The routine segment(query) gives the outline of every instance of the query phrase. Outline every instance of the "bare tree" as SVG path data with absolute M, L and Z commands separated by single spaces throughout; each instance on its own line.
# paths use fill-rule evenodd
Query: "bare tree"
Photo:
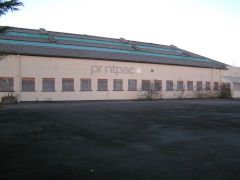
M 230 83 L 221 83 L 220 87 L 219 98 L 232 98 L 232 92 Z
M 139 92 L 140 93 L 139 98 L 142 99 L 147 100 L 151 100 L 162 99 L 163 95 L 163 92 L 160 87 L 157 86 L 155 81 L 149 81 L 149 83 L 145 89 L 140 89 Z

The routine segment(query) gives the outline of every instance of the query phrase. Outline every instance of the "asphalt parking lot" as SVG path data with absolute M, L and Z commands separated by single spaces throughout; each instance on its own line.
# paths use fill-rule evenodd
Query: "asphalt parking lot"
M 240 101 L 236 100 L 165 100 L 161 101 L 114 101 L 47 103 L 27 103 L 12 105 L 1 105 L 0 110 L 0 179 L 75 179 L 86 180 L 97 179 L 104 180 L 108 179 L 115 180 L 153 180 L 157 179 L 172 180 L 187 179 L 202 180 L 240 180 Z

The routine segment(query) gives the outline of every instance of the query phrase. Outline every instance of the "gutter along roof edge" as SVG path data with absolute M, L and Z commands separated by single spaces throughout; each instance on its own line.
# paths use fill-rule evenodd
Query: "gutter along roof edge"
M 215 69 L 224 70 L 228 70 L 228 69 L 224 67 L 220 68 L 208 67 L 193 65 L 185 65 L 170 63 L 172 64 L 166 63 L 149 62 L 143 61 L 144 62 L 138 61 L 127 60 L 117 59 L 111 59 L 95 58 L 89 58 L 81 57 L 83 58 L 76 57 L 64 56 L 48 55 L 39 55 L 23 53 L 17 53 L 11 52 L 13 53 L 9 53 L 9 55 L 16 55 L 27 56 L 40 57 L 63 58 L 81 59 L 88 60 L 100 60 L 104 61 L 121 62 L 137 63 L 142 64 L 150 64 L 161 65 L 178 66 L 189 67 L 202 68 Z

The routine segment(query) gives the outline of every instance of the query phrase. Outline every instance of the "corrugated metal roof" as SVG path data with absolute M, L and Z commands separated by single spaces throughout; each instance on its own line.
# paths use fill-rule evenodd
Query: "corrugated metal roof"
M 37 30 L 17 28 L 9 28 L 6 33 L 2 34 L 0 37 L 0 50 L 13 54 L 32 55 L 38 56 L 65 57 L 80 58 L 91 59 L 123 61 L 144 63 L 165 64 L 187 66 L 191 66 L 209 68 L 225 69 L 226 65 L 222 63 L 184 50 L 180 49 L 175 46 L 157 45 L 158 44 L 147 43 L 117 39 L 98 37 L 94 36 L 71 34 L 55 32 L 44 32 Z

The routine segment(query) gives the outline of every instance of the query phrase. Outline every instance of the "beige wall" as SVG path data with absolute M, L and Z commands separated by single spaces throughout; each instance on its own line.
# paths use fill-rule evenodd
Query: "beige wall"
M 49 100 L 53 101 L 72 100 L 101 100 L 124 99 L 138 99 L 139 91 L 128 91 L 128 79 L 137 79 L 138 89 L 141 89 L 141 80 L 162 80 L 163 91 L 166 89 L 166 80 L 173 80 L 175 89 L 178 80 L 184 81 L 185 90 L 186 88 L 188 80 L 194 82 L 194 90 L 196 86 L 196 81 L 203 81 L 204 86 L 206 81 L 211 81 L 211 88 L 213 88 L 213 82 L 221 82 L 221 74 L 223 70 L 205 68 L 201 68 L 181 66 L 150 64 L 127 62 L 106 61 L 65 58 L 37 57 L 33 56 L 19 56 L 14 55 L 6 57 L 6 59 L 0 62 L 0 77 L 14 77 L 14 89 L 17 96 L 19 96 L 20 101 L 44 101 Z M 27 77 L 31 77 L 35 78 L 35 92 L 19 92 L 20 88 L 18 74 L 22 78 Z M 55 86 L 56 92 L 42 92 L 42 78 L 55 78 Z M 74 78 L 74 92 L 62 92 L 62 78 Z M 80 91 L 80 78 L 91 78 L 92 82 L 92 91 L 88 91 L 86 92 Z M 109 91 L 97 91 L 97 79 L 108 79 L 108 87 Z M 123 79 L 123 91 L 113 91 L 113 79 Z M 110 72 L 110 68 L 105 72 L 107 66 L 122 67 L 125 73 L 120 73 L 118 74 Z M 174 92 L 164 92 L 164 98 L 177 98 L 175 90 Z M 192 97 L 192 92 L 185 91 L 185 97 Z M 0 92 L 0 98 L 8 93 Z M 96 72 L 97 68 L 95 67 L 101 67 L 100 72 Z M 127 68 L 130 69 L 132 74 L 127 73 Z
M 223 71 L 222 74 L 222 80 L 223 82 L 227 82 L 231 84 L 232 91 L 233 93 L 233 97 L 238 98 L 240 97 L 240 91 L 238 90 L 234 90 L 233 85 L 233 83 L 238 82 L 236 83 L 240 83 L 240 67 L 228 66 L 227 67 L 228 70 Z

